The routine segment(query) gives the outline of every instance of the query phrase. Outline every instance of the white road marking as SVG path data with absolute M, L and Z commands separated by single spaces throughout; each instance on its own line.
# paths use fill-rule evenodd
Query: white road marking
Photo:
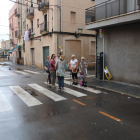
M 70 76 L 67 75 L 64 79 L 69 80 L 70 79 Z M 95 77 L 95 75 L 89 75 L 86 77 Z M 72 75 L 71 77 L 72 78 Z
M 74 96 L 78 97 L 82 97 L 87 96 L 87 95 L 77 91 L 73 90 L 69 88 L 64 87 L 65 90 L 63 91 L 66 92 Z M 43 82 L 46 84 L 47 84 L 47 82 Z M 57 86 L 59 85 L 57 84 L 56 84 Z
M 28 70 L 25 70 L 23 71 L 35 74 L 41 74 L 38 72 L 36 72 Z
M 14 72 L 20 73 L 24 75 L 30 74 L 22 71 L 16 71 Z
M 10 75 L 18 75 L 16 74 L 11 72 Z
M 27 92 L 19 86 L 10 86 L 11 89 L 20 97 L 23 102 L 25 102 L 25 104 L 29 107 L 39 105 L 43 104 L 42 103 L 32 96 Z
M 86 87 L 82 87 L 79 85 L 72 85 L 72 86 L 83 89 L 84 90 L 97 94 L 101 93 L 101 91 L 99 90 L 95 90 L 92 88 Z M 69 85 L 70 85 L 70 81 L 64 81 L 64 83 L 68 84 Z
M 8 111 L 13 110 L 12 106 L 11 106 L 2 92 L 1 90 L 0 92 L 0 112 Z
M 2 73 L 0 73 L 0 76 L 7 76 Z
M 63 97 L 54 93 L 55 92 L 50 91 L 47 89 L 36 84 L 28 84 L 29 86 L 43 94 L 48 97 L 55 101 L 60 101 L 65 100 L 67 99 Z
M 89 75 L 86 77 L 95 77 L 95 75 Z

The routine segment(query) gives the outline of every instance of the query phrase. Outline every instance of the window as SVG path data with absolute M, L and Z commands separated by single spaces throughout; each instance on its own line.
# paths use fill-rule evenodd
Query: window
M 37 4 L 41 3 L 43 1 L 41 0 L 37 0 Z
M 33 32 L 33 21 L 31 21 L 31 32 Z
M 76 12 L 71 12 L 71 23 L 75 23 L 76 21 Z
M 28 23 L 27 25 L 27 31 L 28 29 Z
M 23 29 L 25 29 L 25 22 L 23 22 Z
M 37 19 L 37 28 L 39 28 L 39 19 Z
M 95 41 L 91 41 L 91 43 L 89 47 L 89 55 L 95 55 L 96 51 L 96 42 Z

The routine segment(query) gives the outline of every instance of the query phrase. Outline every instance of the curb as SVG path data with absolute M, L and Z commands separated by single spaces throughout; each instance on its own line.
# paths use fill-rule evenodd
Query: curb
M 121 94 L 121 95 L 129 97 L 140 100 L 140 97 L 138 96 L 132 95 L 122 92 L 121 92 L 107 88 L 102 87 L 93 85 L 94 86 L 90 86 L 88 87 L 93 87 L 94 88 L 103 90 L 113 92 L 117 94 Z

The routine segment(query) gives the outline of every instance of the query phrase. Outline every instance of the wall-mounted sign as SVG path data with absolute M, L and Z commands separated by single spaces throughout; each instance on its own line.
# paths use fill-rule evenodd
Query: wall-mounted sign
M 102 29 L 99 30 L 100 34 L 100 38 L 104 38 L 104 30 Z

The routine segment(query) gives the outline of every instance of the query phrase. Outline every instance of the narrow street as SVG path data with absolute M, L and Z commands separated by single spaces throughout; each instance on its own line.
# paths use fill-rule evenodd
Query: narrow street
M 67 140 L 125 140 L 140 140 L 140 134 L 139 132 L 140 128 L 140 104 L 139 100 L 116 94 L 112 92 L 107 92 L 102 90 L 94 89 L 90 87 L 84 88 L 79 87 L 81 86 L 70 86 L 69 75 L 67 75 L 65 82 L 65 91 L 57 91 L 57 84 L 55 88 L 53 88 L 46 84 L 46 73 L 40 70 L 27 69 L 24 67 L 18 68 L 13 65 L 10 71 L 8 63 L 1 63 L 0 66 L 0 130 L 1 128 L 0 134 L 1 140 Z M 88 75 L 88 80 L 95 77 L 92 75 Z

